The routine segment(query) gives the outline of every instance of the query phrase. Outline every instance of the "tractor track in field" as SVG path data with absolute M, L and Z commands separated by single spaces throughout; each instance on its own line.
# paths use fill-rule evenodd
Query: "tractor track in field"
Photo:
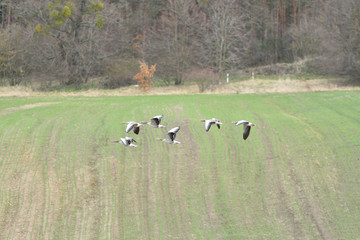
M 175 122 L 165 130 L 160 129 L 156 129 L 149 127 L 146 134 L 149 141 L 146 141 L 147 145 L 143 148 L 146 157 L 144 166 L 141 174 L 143 194 L 144 195 L 141 201 L 138 205 L 144 210 L 148 209 L 150 204 L 154 210 L 153 212 L 143 212 L 145 224 L 145 236 L 148 240 L 155 235 L 157 240 L 160 236 L 175 238 L 179 237 L 189 239 L 189 223 L 190 219 L 186 210 L 188 207 L 186 200 L 186 192 L 183 184 L 186 180 L 188 175 L 182 161 L 178 161 L 180 156 L 188 153 L 183 148 L 188 142 L 182 141 L 189 136 L 188 126 L 181 124 L 181 129 L 176 139 L 183 143 L 179 145 L 172 145 L 154 141 L 155 137 L 159 137 L 163 138 L 165 133 L 179 123 Z M 176 119 L 182 119 L 183 107 L 180 105 L 175 106 L 176 112 L 168 108 L 162 110 L 165 116 L 169 116 L 174 115 Z M 159 162 L 157 156 L 167 154 L 167 162 Z M 166 171 L 162 172 L 159 165 L 167 165 Z M 157 145 L 160 147 L 152 147 L 156 151 L 150 154 L 150 147 Z M 153 214 L 154 221 L 151 227 L 150 214 Z M 159 217 L 164 219 L 160 226 Z M 172 228 L 175 231 L 169 236 Z M 166 117 L 163 124 L 167 125 Z M 176 231 L 177 235 L 173 235 Z
M 153 179 L 153 174 L 157 175 L 157 162 L 152 157 L 150 153 L 151 144 L 153 144 L 152 138 L 154 138 L 152 130 L 159 130 L 157 129 L 153 129 L 149 126 L 143 126 L 146 130 L 141 128 L 139 136 L 142 136 L 141 142 L 137 139 L 138 143 L 142 149 L 142 156 L 139 161 L 134 158 L 136 167 L 135 168 L 133 176 L 134 178 L 133 182 L 136 187 L 133 191 L 134 195 L 135 208 L 136 208 L 135 214 L 137 215 L 137 224 L 138 230 L 141 234 L 141 238 L 148 239 L 153 239 L 152 233 L 156 236 L 157 240 L 159 237 L 158 218 L 155 216 L 156 202 L 157 201 L 155 192 L 156 186 L 155 180 L 157 178 Z M 133 109 L 133 119 L 135 119 L 134 113 L 135 109 Z M 144 132 L 148 133 L 143 136 Z M 155 210 L 153 212 L 149 210 Z M 154 222 L 150 221 L 153 219 Z
M 289 171 L 288 175 L 292 181 L 294 185 L 293 189 L 300 203 L 300 206 L 304 215 L 308 217 L 310 221 L 312 226 L 317 230 L 317 233 L 321 239 L 332 239 L 322 219 L 322 215 L 319 209 L 320 209 L 313 200 L 309 200 L 309 196 L 304 192 L 304 186 L 301 181 L 297 173 L 291 160 L 290 159 L 287 163 Z M 295 212 L 291 208 L 291 204 L 289 204 L 289 200 L 285 189 L 282 185 L 281 179 L 277 179 L 275 185 L 277 188 L 276 192 L 280 201 L 282 206 L 285 206 L 286 214 L 291 221 L 292 222 L 293 234 L 294 239 L 301 239 L 305 237 L 302 228 L 301 223 L 295 219 Z M 267 145 L 269 150 L 268 153 L 268 164 L 271 168 L 271 172 L 273 172 L 274 157 L 273 148 L 268 138 L 264 133 L 260 133 L 264 141 Z M 270 127 L 265 125 L 264 121 L 259 115 L 255 114 L 258 118 L 261 126 L 266 126 L 266 130 Z M 279 171 L 280 168 L 276 167 L 276 176 L 280 178 L 281 174 Z M 280 154 L 285 155 L 283 150 L 281 148 L 281 143 L 280 145 Z M 276 134 L 272 128 L 271 130 L 274 137 Z
M 3 116 L 16 112 L 21 110 L 25 110 L 37 107 L 46 106 L 54 104 L 58 104 L 61 102 L 43 102 L 41 103 L 29 104 L 21 106 L 8 108 L 0 110 L 0 117 Z
M 21 154 L 15 163 L 10 163 L 15 166 L 10 178 L 5 178 L 9 184 L 8 189 L 10 191 L 16 196 L 13 201 L 9 202 L 9 208 L 1 218 L 2 220 L 0 228 L 2 233 L 4 233 L 14 239 L 23 239 L 28 233 L 28 237 L 36 228 L 38 232 L 41 228 L 42 220 L 35 217 L 36 214 L 40 212 L 46 212 L 46 207 L 44 199 L 41 193 L 43 189 L 44 183 L 40 173 L 39 164 L 43 163 L 43 161 L 37 162 L 33 162 L 34 154 L 34 146 L 38 145 L 40 131 L 50 125 L 50 130 L 54 129 L 50 119 L 43 124 L 39 123 L 40 127 L 36 128 L 34 132 L 30 135 L 30 141 L 26 138 L 22 137 L 18 137 L 19 130 L 13 139 L 15 141 L 20 138 L 19 142 L 24 141 L 20 150 L 14 148 L 12 155 L 16 156 L 16 152 Z
M 305 193 L 305 187 L 301 180 L 301 179 L 296 171 L 292 161 L 288 161 L 288 166 L 290 170 L 289 175 L 291 179 L 295 186 L 294 189 L 298 199 L 300 203 L 304 214 L 309 217 L 312 226 L 316 229 L 318 234 L 321 239 L 332 239 L 335 237 L 331 235 L 331 233 L 326 227 L 324 221 L 324 217 L 321 212 L 321 208 L 316 203 L 312 196 Z M 338 127 L 325 119 L 324 119 L 329 125 L 333 125 L 334 129 Z M 296 116 L 292 115 L 290 116 L 297 118 Z M 347 141 L 346 137 L 343 138 Z
M 44 189 L 44 194 L 40 198 L 42 199 L 37 199 L 36 202 L 42 202 L 41 207 L 43 212 L 42 216 L 44 217 L 40 223 L 40 226 L 37 226 L 40 230 L 42 226 L 46 226 L 48 221 L 52 222 L 53 219 L 56 219 L 57 215 L 53 207 L 58 204 L 58 200 L 57 191 L 55 191 L 56 187 L 56 183 L 54 171 L 50 165 L 49 161 L 49 156 L 51 152 L 51 147 L 50 149 L 51 144 L 52 134 L 55 128 L 55 123 L 52 123 L 48 131 L 50 134 L 46 138 L 44 142 L 44 146 L 42 154 L 42 172 L 43 170 L 42 178 L 42 182 Z M 42 234 L 45 233 L 45 234 L 50 232 L 49 229 L 45 229 Z M 46 129 L 47 124 L 50 124 L 51 121 L 47 121 L 49 122 L 42 128 Z M 44 235 L 41 237 L 50 237 Z
M 158 196 L 156 200 L 154 200 L 158 202 L 159 209 L 159 213 L 164 220 L 162 223 L 163 226 L 161 235 L 167 238 L 174 238 L 169 233 L 172 228 L 174 230 L 173 234 L 179 232 L 179 224 L 177 220 L 177 212 L 176 210 L 180 201 L 175 201 L 177 200 L 177 190 L 174 184 L 176 175 L 175 167 L 176 169 L 176 159 L 171 157 L 172 153 L 174 153 L 174 148 L 179 148 L 182 146 L 178 145 L 167 144 L 163 142 L 154 142 L 153 140 L 155 137 L 151 135 L 151 140 L 152 144 L 158 145 L 160 147 L 154 147 L 155 151 L 155 156 L 160 155 L 166 155 L 167 162 L 159 162 L 159 158 L 155 158 L 154 162 L 156 166 L 160 164 L 164 166 L 165 165 L 167 166 L 164 170 L 159 172 L 159 168 L 160 167 L 156 167 L 157 171 L 155 172 L 156 176 L 160 174 L 161 178 L 156 180 L 156 184 L 151 187 L 158 188 Z M 167 126 L 168 120 L 164 117 L 162 124 L 166 125 L 167 127 L 166 130 L 158 129 L 154 129 L 150 127 L 152 133 L 155 132 L 162 132 L 157 134 L 157 136 L 164 139 L 166 132 L 176 125 Z M 166 108 L 161 111 L 166 116 L 171 116 L 172 112 L 169 114 L 169 108 Z M 181 133 L 182 136 L 182 127 L 177 137 L 178 139 Z M 157 229 L 161 226 L 156 226 L 155 229 Z M 156 221 L 158 225 L 159 224 L 157 219 Z M 168 216 L 174 216 L 172 218 Z M 149 160 L 152 161 L 151 157 Z
M 94 216 L 92 216 L 92 220 L 91 224 L 89 228 L 90 232 L 88 236 L 92 239 L 99 239 L 99 235 L 100 233 L 99 229 L 102 218 L 101 212 L 102 210 L 100 204 L 100 200 L 99 198 L 101 189 L 100 188 L 101 183 L 99 170 L 97 165 L 101 155 L 99 152 L 100 147 L 104 145 L 102 143 L 106 144 L 106 139 L 102 138 L 98 138 L 97 134 L 104 125 L 105 115 L 101 121 L 101 125 L 96 128 L 92 137 L 91 155 L 87 164 L 89 169 L 90 175 L 90 192 L 86 199 L 86 201 Z
M 214 161 L 216 165 L 212 166 L 207 166 L 209 170 L 209 182 L 213 183 L 207 188 L 203 189 L 204 193 L 202 197 L 204 208 L 206 212 L 202 213 L 204 216 L 203 223 L 206 228 L 210 230 L 211 229 L 216 233 L 215 237 L 218 239 L 224 239 L 224 237 L 221 233 L 222 227 L 228 231 L 229 222 L 227 218 L 223 214 L 218 212 L 218 207 L 223 207 L 216 204 L 216 200 L 218 196 L 221 196 L 219 187 L 218 178 L 218 171 L 216 163 L 217 159 L 213 157 L 207 161 Z M 208 138 L 210 147 L 214 155 L 216 152 L 216 142 L 214 138 L 210 133 L 205 131 L 204 124 L 199 122 L 193 131 L 203 136 L 209 135 L 212 136 Z M 198 177 L 203 177 L 198 182 L 206 182 L 205 174 L 206 168 L 202 168 L 202 162 L 201 158 L 201 154 L 197 154 L 198 164 L 198 168 L 205 171 Z M 196 108 L 196 112 L 200 119 L 208 119 L 209 116 L 202 115 L 198 108 Z M 210 131 L 217 131 L 218 129 L 214 126 L 212 126 Z M 192 154 L 195 152 L 199 152 L 200 146 L 197 147 Z M 196 139 L 192 137 L 188 139 Z M 198 131 L 197 128 L 201 128 Z M 207 165 L 211 163 L 206 163 Z M 224 206 L 223 208 L 227 210 Z
M 184 189 L 183 183 L 184 184 L 186 177 L 186 175 L 184 171 L 185 167 L 177 156 L 170 160 L 172 160 L 174 164 L 174 187 L 176 191 L 176 201 L 178 204 L 177 208 L 179 215 L 179 227 L 180 235 L 182 239 L 190 239 L 189 232 L 189 216 L 186 215 L 187 211 L 186 202 L 186 191 L 182 190 Z M 182 119 L 181 129 L 182 128 L 180 135 L 181 133 L 183 139 L 187 141 L 182 141 L 182 144 L 173 147 L 178 147 L 179 149 L 172 148 L 170 152 L 177 151 L 178 156 L 182 156 L 186 154 L 184 144 L 190 143 L 194 149 L 194 145 L 193 138 L 189 130 L 189 121 L 183 119 L 184 115 L 184 110 L 183 106 L 178 104 L 174 108 L 174 113 L 175 119 Z
M 155 214 L 155 209 L 157 208 L 156 204 L 157 204 L 156 190 L 158 177 L 157 178 L 158 170 L 158 162 L 153 160 L 155 159 L 150 157 L 149 148 L 149 143 L 150 142 L 146 141 L 146 151 L 148 152 L 148 156 L 146 160 L 149 164 L 146 166 L 148 166 L 147 173 L 147 194 L 146 199 L 147 197 L 147 204 L 150 205 L 146 207 L 147 228 L 151 230 L 151 223 L 150 219 L 153 219 L 153 228 L 154 226 L 153 233 L 153 237 L 150 233 L 148 236 L 148 239 L 154 238 L 155 235 L 155 239 L 159 239 L 160 238 L 159 233 L 159 224 L 158 219 Z M 149 213 L 149 209 L 154 211 Z
M 199 169 L 202 164 L 206 164 L 207 166 L 203 168 L 205 174 L 206 169 L 208 169 L 208 179 L 210 183 L 208 187 L 204 188 L 203 201 L 205 211 L 204 215 L 204 223 L 207 228 L 213 230 L 215 239 L 226 239 L 225 236 L 232 236 L 232 229 L 233 224 L 232 219 L 228 215 L 230 211 L 226 202 L 223 198 L 222 188 L 219 177 L 220 176 L 219 167 L 223 165 L 218 165 L 219 161 L 217 157 L 217 152 L 219 147 L 217 142 L 218 134 L 228 136 L 222 129 L 218 129 L 214 124 L 208 132 L 205 132 L 204 123 L 197 123 L 198 125 L 194 131 L 201 135 L 201 138 L 204 137 L 210 142 L 201 144 L 209 144 L 209 146 L 205 146 L 205 148 L 212 152 L 212 156 L 208 159 L 206 163 L 201 163 L 201 153 L 198 157 L 199 161 Z M 197 107 L 196 112 L 200 119 L 207 119 L 212 116 L 209 115 L 204 116 L 198 109 Z M 235 145 L 230 142 L 230 148 L 235 151 Z M 199 151 L 200 147 L 198 145 L 196 151 Z M 203 178 L 202 180 L 204 183 L 207 179 Z
M 299 176 L 295 169 L 293 162 L 290 159 L 287 164 L 289 171 L 288 175 L 292 181 L 294 185 L 293 189 L 299 201 L 302 212 L 310 221 L 312 227 L 317 230 L 318 237 L 321 239 L 333 239 L 329 232 L 326 228 L 324 223 L 322 219 L 323 217 L 320 211 L 320 206 L 317 206 L 314 199 L 308 200 L 312 197 L 304 192 L 306 189 Z M 292 117 L 297 117 L 292 115 Z
M 269 189 L 271 195 L 275 194 L 279 202 L 276 206 L 276 213 L 284 222 L 291 221 L 291 231 L 293 239 L 302 239 L 304 236 L 301 230 L 301 224 L 295 218 L 295 214 L 291 207 L 286 191 L 281 180 L 281 174 L 278 167 L 276 167 L 276 163 L 273 161 L 276 157 L 273 151 L 274 148 L 268 136 L 263 131 L 258 131 L 260 135 L 267 147 L 267 165 L 270 175 L 265 178 L 270 180 L 270 185 L 264 189 Z M 259 124 L 263 129 L 268 129 L 268 131 L 272 131 L 272 135 L 276 136 L 276 134 L 272 128 L 264 122 L 264 121 L 257 113 L 252 113 L 258 118 Z M 271 208 L 272 203 L 267 203 L 265 198 L 265 208 L 266 216 L 270 216 L 269 211 L 270 206 Z M 285 217 L 280 215 L 284 214 L 286 215 Z M 285 209 L 285 211 L 282 210 Z
M 315 205 L 314 201 L 310 201 L 307 196 L 304 192 L 303 185 L 300 180 L 292 165 L 291 161 L 289 161 L 290 171 L 290 176 L 292 180 L 295 184 L 295 192 L 299 201 L 300 201 L 303 212 L 306 215 L 310 218 L 311 223 L 313 227 L 315 227 L 321 239 L 332 239 L 334 238 L 329 235 L 329 232 L 324 226 L 321 213 L 320 212 L 319 207 Z

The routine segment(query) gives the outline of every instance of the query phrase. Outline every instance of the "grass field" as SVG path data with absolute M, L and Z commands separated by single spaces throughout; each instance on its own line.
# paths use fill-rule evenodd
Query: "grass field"
M 48 97 L 0 98 L 0 239 L 360 239 L 360 91 L 338 92 L 251 95 L 187 95 L 115 97 Z M 126 136 L 125 126 L 118 123 L 124 121 L 145 121 L 158 114 L 164 114 L 163 124 L 169 128 L 182 126 L 176 138 L 183 144 L 173 145 L 153 140 L 158 137 L 164 137 L 165 130 L 144 126 L 137 137 L 130 133 L 138 142 L 138 148 L 128 148 L 110 141 Z M 230 122 L 242 119 L 247 119 L 257 124 L 246 141 L 242 140 L 242 127 L 236 127 Z M 200 119 L 214 117 L 223 121 L 222 129 L 213 128 L 206 133 Z

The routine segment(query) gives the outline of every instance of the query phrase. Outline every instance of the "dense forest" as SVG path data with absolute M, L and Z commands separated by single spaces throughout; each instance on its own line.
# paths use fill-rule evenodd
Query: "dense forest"
M 139 60 L 156 66 L 156 76 L 167 84 L 182 85 L 189 73 L 206 69 L 221 77 L 228 71 L 278 63 L 306 62 L 306 71 L 322 74 L 334 74 L 359 79 L 360 73 L 360 0 L 352 0 L 191 0 L 36 0 L 1 0 L 0 5 L 0 68 L 2 84 L 16 85 L 21 83 L 42 79 L 59 82 L 64 85 L 83 84 L 95 77 L 103 77 L 103 87 L 113 88 L 131 83 L 139 67 Z

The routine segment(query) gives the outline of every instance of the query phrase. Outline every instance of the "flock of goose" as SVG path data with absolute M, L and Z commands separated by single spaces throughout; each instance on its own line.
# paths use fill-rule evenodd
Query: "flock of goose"
M 140 127 L 144 125 L 149 125 L 155 128 L 165 128 L 165 126 L 160 124 L 163 117 L 163 115 L 158 115 L 150 119 L 150 122 L 136 122 L 132 121 L 128 122 L 121 122 L 121 124 L 127 124 L 126 129 L 126 133 L 133 131 L 137 136 L 140 131 Z M 164 139 L 156 138 L 156 140 L 165 142 L 171 144 L 180 144 L 181 142 L 175 140 L 177 132 L 180 130 L 180 126 L 177 126 L 168 131 Z M 255 126 L 255 124 L 245 120 L 231 122 L 237 126 L 243 125 L 243 138 L 245 141 L 248 137 L 252 126 Z M 112 141 L 113 142 L 119 143 L 125 146 L 130 147 L 138 147 L 133 143 L 136 143 L 135 139 L 128 136 L 127 137 Z M 220 125 L 223 123 L 218 120 L 213 118 L 206 120 L 200 120 L 200 122 L 205 122 L 205 129 L 207 133 L 212 125 L 216 125 L 220 130 Z

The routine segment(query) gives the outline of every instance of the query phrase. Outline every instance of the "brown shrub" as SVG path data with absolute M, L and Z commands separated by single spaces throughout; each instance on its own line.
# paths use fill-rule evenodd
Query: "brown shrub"
M 202 92 L 209 89 L 214 86 L 218 83 L 218 74 L 216 74 L 213 70 L 209 69 L 201 68 L 194 68 L 187 72 L 186 75 L 186 79 L 195 82 L 199 88 L 199 91 Z
M 149 69 L 148 65 L 145 62 L 141 61 L 139 62 L 140 66 L 140 72 L 136 74 L 133 78 L 138 81 L 139 89 L 140 90 L 144 92 L 148 91 L 153 83 L 152 82 L 150 79 L 152 78 L 156 70 L 156 64 L 151 66 Z

